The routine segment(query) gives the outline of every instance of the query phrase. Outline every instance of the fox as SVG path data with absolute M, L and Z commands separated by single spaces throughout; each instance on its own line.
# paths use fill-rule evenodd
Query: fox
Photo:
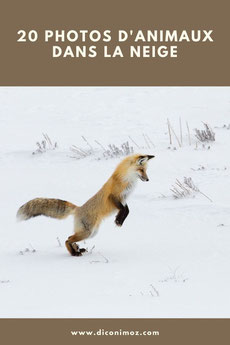
M 103 219 L 116 212 L 115 223 L 118 227 L 122 226 L 129 213 L 129 208 L 127 204 L 127 199 L 133 190 L 138 179 L 142 181 L 150 181 L 146 172 L 147 168 L 147 162 L 156 156 L 150 155 L 133 154 L 123 159 L 118 165 L 111 176 L 97 193 L 93 196 L 81 206 L 77 206 L 70 202 L 63 200 L 51 198 L 36 198 L 27 202 L 18 209 L 17 216 L 17 220 L 25 220 L 42 215 L 49 217 L 60 219 L 64 219 L 70 215 L 74 216 L 74 233 L 65 241 L 65 245 L 69 253 L 73 256 L 80 256 L 87 251 L 85 248 L 80 248 L 77 242 L 87 239 L 87 238 L 95 236 Z

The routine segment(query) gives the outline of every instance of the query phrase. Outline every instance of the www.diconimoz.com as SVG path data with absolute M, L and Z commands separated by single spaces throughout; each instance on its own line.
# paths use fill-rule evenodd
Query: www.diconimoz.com
M 81 330 L 70 331 L 71 335 L 76 336 L 159 336 L 160 334 L 160 332 L 155 330 L 154 331 L 148 330 L 141 331 L 137 330 L 121 330 L 123 329 L 115 330 L 109 330 L 99 329 L 96 331 L 91 331 Z

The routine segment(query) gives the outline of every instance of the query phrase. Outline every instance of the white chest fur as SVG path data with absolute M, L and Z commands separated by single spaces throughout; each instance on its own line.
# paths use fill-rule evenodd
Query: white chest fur
M 126 188 L 122 193 L 122 197 L 124 201 L 125 201 L 134 189 L 136 185 L 136 179 L 135 181 L 129 182 L 128 186 Z
M 125 179 L 124 177 L 124 182 L 128 183 L 126 188 L 123 190 L 122 195 L 124 202 L 131 193 L 135 187 L 137 182 L 137 175 L 135 171 L 130 171 L 130 173 L 126 175 Z

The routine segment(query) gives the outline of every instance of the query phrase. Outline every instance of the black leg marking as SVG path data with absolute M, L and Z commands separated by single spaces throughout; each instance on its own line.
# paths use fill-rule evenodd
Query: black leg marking
M 109 197 L 109 199 L 113 204 L 119 211 L 115 219 L 115 221 L 116 225 L 121 226 L 128 215 L 129 213 L 129 209 L 127 205 L 124 206 L 113 194 L 110 194 Z
M 82 253 L 87 252 L 87 249 L 85 248 L 79 248 L 81 254 Z
M 124 208 L 120 210 L 115 219 L 115 221 L 116 225 L 121 226 L 128 215 L 129 213 L 129 209 L 127 205 L 126 205 L 123 207 Z
M 82 256 L 82 254 L 79 250 L 77 253 L 76 251 L 74 256 L 79 256 L 77 257 Z
M 65 243 L 67 248 L 72 256 L 75 256 L 76 254 L 76 252 L 71 243 L 67 240 Z
M 88 251 L 84 248 L 80 248 L 78 244 L 74 243 L 72 244 L 72 248 L 73 248 L 75 252 L 75 256 L 81 256 L 82 254 L 83 253 Z

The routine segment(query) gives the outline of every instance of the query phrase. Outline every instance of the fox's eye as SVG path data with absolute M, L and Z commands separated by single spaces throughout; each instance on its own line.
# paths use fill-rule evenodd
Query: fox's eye
M 144 173 L 144 170 L 143 169 L 139 169 L 140 172 L 143 173 Z

